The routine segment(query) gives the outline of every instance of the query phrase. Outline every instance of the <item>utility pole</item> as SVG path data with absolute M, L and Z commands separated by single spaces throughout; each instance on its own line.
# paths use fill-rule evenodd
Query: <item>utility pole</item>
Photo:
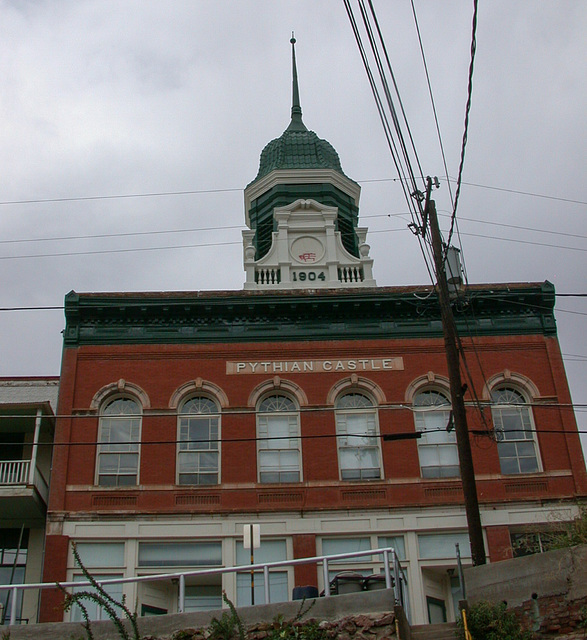
M 481 565 L 487 563 L 484 545 L 472 456 L 464 399 L 464 388 L 461 380 L 459 355 L 456 326 L 450 302 L 440 230 L 434 201 L 430 197 L 432 186 L 432 179 L 427 177 L 427 186 L 423 233 L 425 233 L 426 220 L 430 225 L 430 229 L 442 323 L 443 327 L 446 355 L 449 377 L 452 412 L 456 435 L 462 485 L 463 489 L 473 565 Z

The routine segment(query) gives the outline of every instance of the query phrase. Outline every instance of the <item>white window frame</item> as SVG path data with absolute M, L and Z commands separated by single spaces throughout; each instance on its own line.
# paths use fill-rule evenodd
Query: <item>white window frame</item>
M 140 539 L 137 546 L 137 568 L 144 572 L 157 572 L 161 570 L 192 568 L 207 568 L 223 566 L 223 556 L 222 541 L 218 539 L 197 539 L 191 540 L 175 539 L 171 540 L 151 539 Z M 168 548 L 173 552 L 177 552 L 182 546 L 184 550 L 183 554 L 187 559 L 191 548 L 194 552 L 199 549 L 206 550 L 206 545 L 220 552 L 219 562 L 213 562 L 214 558 L 210 555 L 203 554 L 201 560 L 190 561 L 181 563 L 179 559 L 182 554 L 178 553 L 178 559 L 174 559 L 173 554 L 167 555 L 164 551 Z M 159 556 L 155 553 L 146 563 L 141 557 L 141 548 L 155 550 L 160 549 L 164 552 Z M 150 553 L 146 553 L 148 558 Z
M 259 564 L 281 560 L 286 561 L 292 557 L 291 538 L 262 538 L 260 548 L 254 550 L 254 564 Z M 289 601 L 289 597 L 294 579 L 294 570 L 290 565 L 281 567 L 269 568 L 269 577 L 270 599 L 272 603 Z M 238 606 L 250 606 L 250 571 L 234 573 L 235 600 Z M 260 570 L 255 570 L 254 578 L 255 604 L 265 604 L 264 599 L 264 572 Z M 267 550 L 267 544 L 283 543 L 284 556 L 278 560 L 263 553 L 263 544 Z M 243 548 L 243 541 L 236 539 L 234 549 L 235 565 L 245 566 L 239 561 L 246 555 L 249 562 L 250 550 Z M 284 598 L 280 600 L 275 599 L 277 595 L 271 591 L 275 586 L 274 578 L 285 579 L 286 584 Z M 243 593 L 246 593 L 245 601 L 239 600 L 239 589 L 243 589 Z M 239 560 L 239 549 L 243 551 Z M 241 585 L 238 583 L 247 583 Z
M 97 445 L 95 484 L 106 487 L 133 487 L 139 485 L 140 461 L 140 445 L 142 429 L 142 405 L 136 398 L 126 395 L 119 395 L 109 398 L 101 405 L 100 410 Z M 122 426 L 127 421 L 132 421 L 128 428 L 130 437 L 118 446 L 116 440 L 112 441 L 113 431 L 118 421 Z M 109 408 L 119 401 L 132 402 L 137 409 L 137 413 L 107 413 Z M 136 457 L 136 461 L 134 473 L 120 473 L 120 462 L 123 455 L 132 455 Z M 101 466 L 108 456 L 118 456 L 119 464 L 117 472 L 108 473 L 101 470 Z M 100 482 L 102 477 L 116 477 L 116 484 L 108 484 Z M 120 483 L 120 478 L 131 477 L 132 475 L 135 479 L 134 483 Z M 109 439 L 104 439 L 107 432 Z
M 181 405 L 178 411 L 176 483 L 182 486 L 211 486 L 220 484 L 221 462 L 221 412 L 217 401 L 207 396 L 198 394 L 187 398 Z M 189 454 L 197 454 L 198 460 L 207 453 L 216 453 L 217 458 L 216 471 L 201 471 L 201 467 L 198 463 L 198 471 L 194 473 L 182 472 L 182 458 L 187 458 Z M 190 422 L 208 420 L 208 437 L 211 441 L 198 448 L 197 441 L 189 441 Z M 193 475 L 198 476 L 198 480 L 202 477 L 215 477 L 215 482 L 182 482 L 182 476 Z M 184 412 L 185 408 L 191 403 L 196 403 L 200 401 L 205 401 L 200 403 L 199 410 L 192 412 Z M 215 449 L 213 441 L 214 429 L 216 438 Z M 182 437 L 187 428 L 187 438 Z M 214 405 L 214 411 L 205 411 L 206 408 L 212 409 Z
M 456 435 L 454 428 L 449 432 L 446 428 L 451 418 L 451 406 L 449 398 L 444 391 L 434 388 L 425 388 L 417 390 L 413 398 L 413 409 L 416 432 L 422 432 L 417 445 L 422 478 L 430 479 L 460 478 L 459 462 Z M 442 451 L 456 454 L 456 465 L 442 464 Z M 431 454 L 435 460 L 435 464 L 424 464 L 425 454 Z
M 377 406 L 372 398 L 361 390 L 342 393 L 335 401 L 335 416 L 339 473 L 340 481 L 377 481 L 383 479 L 383 470 L 379 431 Z M 354 467 L 346 466 L 344 460 L 352 451 L 359 461 L 366 451 L 376 452 L 378 467 L 362 467 L 360 462 Z M 364 416 L 366 423 L 364 434 L 356 435 L 348 429 L 348 416 Z M 377 470 L 377 476 L 368 476 L 363 472 Z M 340 407 L 341 402 L 358 405 L 355 407 Z M 350 471 L 358 473 L 357 477 L 350 477 Z M 354 400 L 345 401 L 346 397 Z
M 492 417 L 497 441 L 497 445 L 501 474 L 506 475 L 521 475 L 529 473 L 539 473 L 543 470 L 540 457 L 532 409 L 524 392 L 514 385 L 508 384 L 501 384 L 493 388 L 491 393 L 492 401 Z M 505 429 L 504 419 L 512 419 L 512 414 L 517 414 L 514 419 L 519 421 L 520 431 Z M 522 470 L 522 460 L 534 458 L 535 466 L 532 470 Z M 517 470 L 504 470 L 504 460 L 515 460 Z M 533 451 L 533 455 L 522 455 L 521 450 L 524 445 L 530 445 Z M 510 402 L 499 402 L 501 394 L 509 396 Z M 510 452 L 515 451 L 515 455 L 504 455 L 507 446 Z
M 126 573 L 126 543 L 122 540 L 111 540 L 79 539 L 77 542 L 79 555 L 85 567 L 98 582 L 125 577 Z M 87 581 L 75 559 L 72 548 L 69 552 L 70 580 L 74 582 L 83 582 Z M 91 601 L 82 601 L 90 615 L 90 620 L 107 620 L 108 616 L 102 607 Z M 116 599 L 120 601 L 122 595 L 129 595 L 123 583 L 102 585 L 104 589 Z M 74 605 L 69 613 L 69 622 L 83 622 L 83 616 L 79 607 Z M 98 552 L 93 555 L 99 559 L 96 563 L 88 559 L 84 559 L 84 547 L 90 546 L 98 548 Z M 80 591 L 96 591 L 92 586 L 85 587 L 73 587 L 73 592 Z M 118 548 L 116 553 L 112 552 L 114 546 Z M 120 560 L 118 551 L 123 552 Z M 117 609 L 122 616 L 122 608 Z
M 366 533 L 362 535 L 323 535 L 319 537 L 318 542 L 319 555 L 325 555 L 329 551 L 327 542 L 342 543 L 342 549 L 333 549 L 333 552 L 342 553 L 363 550 L 383 548 L 387 546 L 395 546 L 390 543 L 392 539 L 401 540 L 400 548 L 397 556 L 407 576 L 409 576 L 409 560 L 407 556 L 407 544 L 404 532 L 379 532 L 375 533 Z M 337 574 L 346 572 L 359 573 L 366 577 L 384 573 L 384 559 L 383 554 L 374 554 L 332 561 L 328 562 L 329 570 L 329 577 L 331 581 Z M 320 589 L 324 588 L 322 572 L 319 572 L 319 579 Z M 368 540 L 369 548 L 358 548 L 365 547 L 357 542 Z
M 280 483 L 297 483 L 302 482 L 302 457 L 300 431 L 300 416 L 298 403 L 288 395 L 278 391 L 274 391 L 262 397 L 257 408 L 257 466 L 258 482 L 263 484 Z M 263 459 L 268 458 L 270 453 L 277 454 L 278 459 L 292 453 L 296 452 L 297 460 L 296 468 L 282 468 L 280 461 L 277 465 L 266 464 Z M 271 418 L 286 419 L 287 423 L 288 438 L 271 440 Z M 287 479 L 287 474 L 297 474 L 297 479 Z M 277 479 L 267 479 L 267 474 L 277 474 Z M 290 408 L 280 410 L 280 406 Z

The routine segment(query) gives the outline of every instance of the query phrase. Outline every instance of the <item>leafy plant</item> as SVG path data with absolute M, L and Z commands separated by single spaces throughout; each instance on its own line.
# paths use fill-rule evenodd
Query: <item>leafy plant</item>
M 304 610 L 305 599 L 303 599 L 297 614 L 292 620 L 285 621 L 282 615 L 277 616 L 274 620 L 272 629 L 269 630 L 267 640 L 327 640 L 329 637 L 326 631 L 320 627 L 318 622 L 313 620 L 303 623 L 301 621 L 302 617 L 308 613 L 315 603 L 315 600 Z
M 549 545 L 549 549 L 560 549 L 582 544 L 587 544 L 587 506 L 581 505 L 579 508 L 579 514 L 574 520 L 560 522 L 556 528 L 552 533 Z
M 69 593 L 57 582 L 57 587 L 66 594 L 63 606 L 64 611 L 70 611 L 75 604 L 80 608 L 84 622 L 82 623 L 86 633 L 87 640 L 94 640 L 88 611 L 83 602 L 93 602 L 103 609 L 113 623 L 119 635 L 122 640 L 141 640 L 136 620 L 136 613 L 132 613 L 126 605 L 124 595 L 120 602 L 111 596 L 106 591 L 89 572 L 81 560 L 75 542 L 72 542 L 73 555 L 84 576 L 90 583 L 95 591 L 86 590 Z M 132 637 L 119 617 L 117 609 L 121 609 L 130 622 L 132 630 Z
M 507 610 L 507 605 L 503 603 L 496 604 L 485 601 L 481 601 L 471 606 L 467 615 L 468 629 L 475 640 L 532 640 L 533 636 L 532 632 L 523 630 L 519 620 L 513 612 Z M 458 623 L 458 639 L 465 640 L 465 633 L 462 618 Z
M 223 600 L 228 607 L 230 612 L 223 612 L 221 619 L 213 618 L 208 629 L 209 635 L 209 640 L 231 640 L 237 632 L 239 640 L 246 640 L 246 636 L 243 624 L 233 604 L 223 591 Z
M 587 605 L 585 605 L 581 607 L 580 613 L 581 617 L 578 623 L 578 628 L 583 630 L 583 638 L 587 637 Z

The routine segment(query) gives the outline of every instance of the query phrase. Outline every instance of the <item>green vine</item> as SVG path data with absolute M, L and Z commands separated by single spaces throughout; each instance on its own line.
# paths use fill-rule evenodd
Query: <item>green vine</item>
M 86 632 L 87 640 L 94 640 L 88 611 L 83 602 L 93 602 L 103 609 L 114 625 L 121 640 L 141 640 L 136 619 L 137 615 L 126 606 L 124 595 L 120 602 L 111 596 L 90 573 L 81 560 L 75 542 L 72 542 L 72 549 L 74 557 L 84 576 L 96 591 L 85 590 L 70 593 L 57 582 L 57 586 L 65 595 L 63 607 L 65 611 L 70 611 L 75 604 L 80 608 L 84 621 L 82 625 Z M 126 629 L 116 610 L 121 608 L 131 625 L 132 635 Z

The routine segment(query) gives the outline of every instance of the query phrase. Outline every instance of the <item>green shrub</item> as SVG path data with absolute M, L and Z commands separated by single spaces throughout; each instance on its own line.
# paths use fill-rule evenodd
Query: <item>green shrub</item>
M 533 636 L 532 632 L 524 631 L 521 626 L 520 622 L 513 612 L 507 611 L 507 605 L 503 603 L 496 604 L 485 601 L 481 601 L 471 606 L 467 615 L 468 628 L 474 640 L 532 640 Z M 465 640 L 465 635 L 462 620 L 459 620 L 458 639 Z
M 245 630 L 242 622 L 233 604 L 223 591 L 222 595 L 224 603 L 228 606 L 230 613 L 224 611 L 220 619 L 213 618 L 208 629 L 208 636 L 209 640 L 230 640 L 236 636 L 240 640 L 246 640 Z
M 582 544 L 587 544 L 587 507 L 582 504 L 579 508 L 579 513 L 578 517 L 570 521 L 562 522 L 555 529 L 551 535 L 551 540 L 549 546 L 550 549 L 560 549 Z

